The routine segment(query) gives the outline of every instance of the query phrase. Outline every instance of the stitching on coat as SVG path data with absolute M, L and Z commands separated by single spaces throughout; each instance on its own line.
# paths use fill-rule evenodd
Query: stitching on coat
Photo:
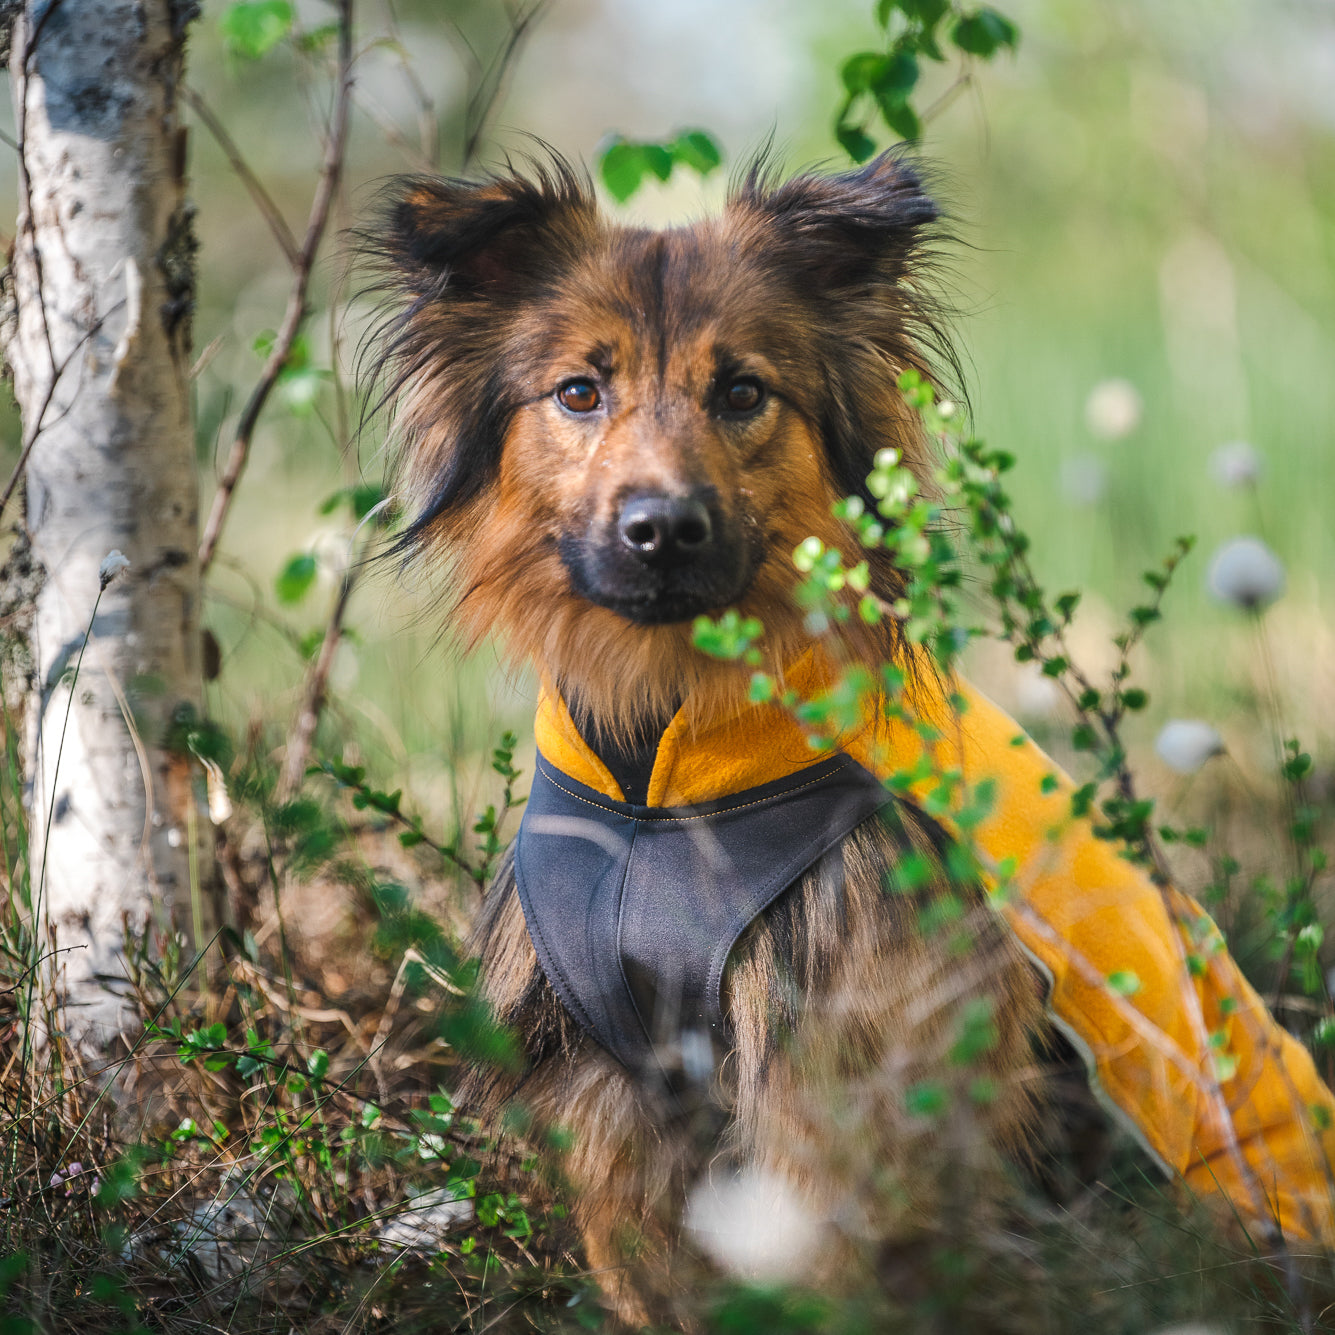
M 787 788 L 766 797 L 709 812 L 684 816 L 629 816 L 613 807 L 597 802 L 567 788 L 548 773 L 545 777 L 556 787 L 569 796 L 592 807 L 629 820 L 649 822 L 683 822 L 707 819 L 764 804 L 820 784 L 834 777 L 838 771 L 831 772 L 792 788 Z

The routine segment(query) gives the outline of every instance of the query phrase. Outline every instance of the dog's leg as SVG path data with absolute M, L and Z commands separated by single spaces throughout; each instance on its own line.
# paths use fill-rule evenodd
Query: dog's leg
M 500 1022 L 514 1029 L 524 1046 L 529 1069 L 520 1079 L 474 1069 L 460 1088 L 459 1101 L 473 1114 L 492 1121 L 506 1104 L 521 1104 L 541 1129 L 560 1132 L 568 1144 L 561 1163 L 574 1197 L 574 1219 L 581 1232 L 588 1262 L 614 1315 L 630 1329 L 670 1319 L 679 1285 L 674 1276 L 676 1224 L 681 1212 L 687 1142 L 638 1091 L 620 1066 L 583 1036 L 541 973 L 515 889 L 511 863 L 502 865 L 468 944 L 482 959 L 482 992 Z
M 909 851 L 933 855 L 931 834 L 907 813 L 889 829 L 880 819 L 866 822 L 751 931 L 737 953 L 729 978 L 729 1008 L 736 1035 L 734 1149 L 738 1159 L 788 1183 L 823 1228 L 824 1246 L 811 1249 L 813 1271 L 826 1276 L 874 1253 L 879 1242 L 905 1238 L 944 1208 L 961 1185 L 970 1192 L 999 1175 L 997 1150 L 1012 1151 L 1024 1141 L 1035 1084 L 1028 1037 L 1041 1012 L 1035 977 L 979 893 L 950 887 L 942 872 L 937 883 L 906 896 L 885 888 L 886 872 Z M 973 904 L 946 929 L 925 927 L 923 908 L 948 893 Z M 921 1096 L 931 1087 L 940 1104 Z

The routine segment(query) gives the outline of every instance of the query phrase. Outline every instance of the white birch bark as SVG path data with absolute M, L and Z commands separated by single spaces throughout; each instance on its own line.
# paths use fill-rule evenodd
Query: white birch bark
M 211 830 L 188 757 L 163 746 L 173 718 L 202 706 L 198 499 L 187 381 L 193 281 L 178 92 L 183 73 L 183 29 L 196 7 L 182 0 L 27 0 L 13 34 L 11 70 L 21 148 L 21 201 L 13 266 L 18 325 L 7 349 L 27 441 L 36 435 L 26 470 L 26 530 L 44 578 L 34 609 L 27 755 L 34 910 L 61 950 L 53 965 L 69 1028 L 89 1047 L 131 1024 L 125 940 L 175 927 L 206 941 L 215 927 Z M 103 592 L 98 607 L 99 564 L 115 548 L 131 563 Z M 92 626 L 73 694 L 69 677 Z

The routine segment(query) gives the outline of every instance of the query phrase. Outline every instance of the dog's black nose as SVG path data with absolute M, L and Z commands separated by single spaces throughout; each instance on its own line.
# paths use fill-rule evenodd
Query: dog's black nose
M 713 526 L 708 508 L 699 498 L 688 496 L 647 495 L 632 498 L 625 503 L 618 522 L 618 530 L 622 543 L 645 564 L 660 563 L 696 556 L 709 546 L 713 535 Z

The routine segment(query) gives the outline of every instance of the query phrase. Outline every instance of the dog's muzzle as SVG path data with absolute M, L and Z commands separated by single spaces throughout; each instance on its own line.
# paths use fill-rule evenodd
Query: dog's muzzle
M 660 624 L 685 621 L 735 602 L 749 586 L 755 563 L 737 527 L 721 510 L 713 487 L 682 493 L 639 492 L 623 498 L 612 521 L 593 525 L 581 537 L 562 537 L 559 550 L 577 594 L 638 624 Z

